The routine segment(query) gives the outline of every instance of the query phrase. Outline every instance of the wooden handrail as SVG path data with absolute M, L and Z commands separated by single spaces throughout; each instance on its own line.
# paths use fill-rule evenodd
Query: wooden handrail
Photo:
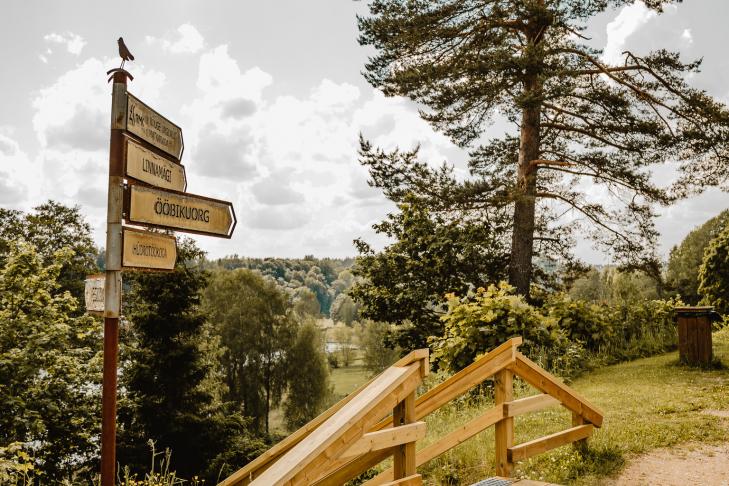
M 495 426 L 497 475 L 509 476 L 515 462 L 569 443 L 585 442 L 595 428 L 602 425 L 603 413 L 576 392 L 517 351 L 522 339 L 517 337 L 509 340 L 416 399 L 415 391 L 428 371 L 428 350 L 417 350 L 408 355 L 264 454 L 220 483 L 226 486 L 251 484 L 252 486 L 294 484 L 333 486 L 342 484 L 389 457 L 394 456 L 394 466 L 367 482 L 366 486 L 423 484 L 415 469 L 491 426 Z M 415 450 L 416 441 L 424 438 L 425 424 L 421 419 L 489 378 L 496 380 L 496 406 L 419 451 Z M 518 445 L 513 444 L 513 416 L 536 411 L 559 404 L 573 412 L 572 428 Z M 512 399 L 512 377 L 517 375 L 543 393 L 516 400 Z M 391 416 L 381 419 L 391 411 Z
M 354 391 L 296 431 L 278 443 L 242 468 L 232 474 L 219 483 L 219 486 L 247 485 L 284 454 L 307 437 L 326 420 L 348 403 L 372 383 L 377 377 L 373 377 Z M 423 358 L 423 350 L 416 350 L 411 352 L 394 365 L 408 364 Z

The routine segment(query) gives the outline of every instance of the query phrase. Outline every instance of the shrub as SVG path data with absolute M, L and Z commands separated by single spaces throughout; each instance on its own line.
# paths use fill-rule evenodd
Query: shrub
M 610 312 L 608 307 L 583 300 L 576 300 L 564 294 L 558 294 L 548 299 L 545 305 L 544 312 L 553 318 L 571 341 L 582 343 L 587 350 L 595 352 L 613 341 L 615 336 L 614 328 Z
M 535 307 L 524 301 L 523 297 L 514 294 L 512 286 L 502 283 L 477 290 L 474 294 L 461 298 L 448 295 L 448 313 L 442 317 L 445 327 L 445 337 L 431 338 L 430 343 L 434 350 L 433 357 L 442 369 L 454 372 L 466 367 L 479 357 L 514 336 L 523 336 L 524 343 L 519 350 L 547 369 L 563 376 L 573 376 L 594 364 L 608 364 L 657 354 L 676 348 L 677 331 L 674 319 L 674 308 L 683 304 L 678 299 L 625 301 L 613 306 L 591 303 L 560 294 L 548 298 L 542 307 Z
M 556 356 L 566 349 L 569 343 L 564 333 L 557 325 L 557 320 L 541 313 L 539 309 L 528 304 L 521 295 L 514 295 L 514 288 L 504 282 L 497 285 L 491 285 L 486 289 L 480 288 L 473 294 L 461 299 L 452 294 L 448 295 L 448 313 L 442 317 L 445 327 L 444 338 L 431 338 L 430 343 L 434 349 L 433 358 L 443 368 L 454 372 L 464 368 L 480 356 L 512 337 L 521 336 L 524 341 L 521 349 L 526 355 L 535 354 L 541 349 L 545 348 L 554 351 L 544 356 Z

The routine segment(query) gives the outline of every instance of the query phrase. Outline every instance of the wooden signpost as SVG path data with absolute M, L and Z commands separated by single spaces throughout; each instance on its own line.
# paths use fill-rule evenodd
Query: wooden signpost
M 237 222 L 231 202 L 185 193 L 187 183 L 185 170 L 180 161 L 184 148 L 181 128 L 165 118 L 127 91 L 127 81 L 134 78 L 126 71 L 119 67 L 109 71 L 113 78 L 111 132 L 110 140 L 105 275 L 91 276 L 86 280 L 86 297 L 87 311 L 104 315 L 104 357 L 102 403 L 101 486 L 114 486 L 116 476 L 116 409 L 118 338 L 122 291 L 122 270 L 127 269 L 138 269 L 169 272 L 174 269 L 177 256 L 175 236 L 126 226 L 130 224 L 183 231 L 199 234 L 230 238 Z

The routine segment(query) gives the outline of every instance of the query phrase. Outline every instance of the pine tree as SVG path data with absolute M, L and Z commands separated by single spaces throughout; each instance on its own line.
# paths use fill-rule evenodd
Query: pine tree
M 583 34 L 587 20 L 607 9 L 632 4 L 632 0 L 372 0 L 369 16 L 359 18 L 360 43 L 377 49 L 366 66 L 366 80 L 389 96 L 406 96 L 425 106 L 421 116 L 459 145 L 471 149 L 470 180 L 459 182 L 448 169 L 432 171 L 397 152 L 387 154 L 362 143 L 362 161 L 371 168 L 372 182 L 397 201 L 410 191 L 446 214 L 480 213 L 485 217 L 507 210 L 511 213 L 509 279 L 520 294 L 529 295 L 534 255 L 569 254 L 571 239 L 565 237 L 564 231 L 590 232 L 598 246 L 612 253 L 621 264 L 656 270 L 654 206 L 667 204 L 704 184 L 727 181 L 727 147 L 729 143 L 729 114 L 724 106 L 684 81 L 699 69 L 700 61 L 684 63 L 676 53 L 660 50 L 643 55 L 627 51 L 618 65 L 603 59 L 600 51 L 589 46 Z M 673 162 L 683 175 L 673 188 L 657 186 L 651 177 L 652 168 Z M 499 115 L 519 128 L 500 139 L 483 140 L 484 130 Z M 602 204 L 583 189 L 591 185 L 612 196 L 611 204 Z M 647 0 L 646 6 L 658 12 L 673 1 Z
M 209 279 L 209 273 L 201 269 L 203 253 L 191 239 L 178 240 L 178 260 L 174 271 L 167 273 L 138 272 L 126 274 L 125 280 L 131 288 L 125 295 L 125 319 L 131 325 L 123 335 L 122 387 L 125 398 L 120 402 L 119 421 L 119 462 L 137 472 L 148 466 L 150 455 L 148 441 L 153 440 L 157 451 L 171 450 L 171 469 L 186 478 L 203 473 L 217 456 L 225 451 L 233 434 L 244 429 L 239 416 L 225 417 L 208 380 L 212 371 L 210 361 L 203 356 L 206 318 L 200 306 L 202 292 Z

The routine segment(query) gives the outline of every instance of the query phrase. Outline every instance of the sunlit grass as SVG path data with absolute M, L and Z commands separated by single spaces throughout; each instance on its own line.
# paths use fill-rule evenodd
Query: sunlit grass
M 716 443 L 727 439 L 727 425 L 722 419 L 702 412 L 706 410 L 729 410 L 729 371 L 725 369 L 703 371 L 678 365 L 677 352 L 597 369 L 576 380 L 572 386 L 605 412 L 605 423 L 590 439 L 587 453 L 582 457 L 573 447 L 563 447 L 516 465 L 515 476 L 564 484 L 590 485 L 619 472 L 624 464 L 635 455 L 660 447 L 668 447 L 687 442 Z M 469 484 L 494 475 L 493 427 L 420 468 L 428 484 Z M 487 410 L 492 404 L 486 399 L 461 399 L 427 417 L 428 436 L 418 447 L 425 447 L 436 439 Z M 570 427 L 570 414 L 559 406 L 518 418 L 515 422 L 515 443 L 519 443 Z M 725 364 L 729 363 L 729 329 L 714 334 L 714 354 Z M 524 385 L 517 387 L 517 397 L 525 396 L 535 392 Z

